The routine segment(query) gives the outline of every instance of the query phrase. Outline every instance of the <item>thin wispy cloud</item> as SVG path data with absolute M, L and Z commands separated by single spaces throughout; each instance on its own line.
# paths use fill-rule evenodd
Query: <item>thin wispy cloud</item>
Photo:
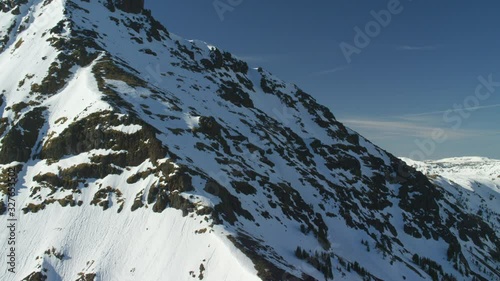
M 334 68 L 321 71 L 312 73 L 309 75 L 314 76 L 321 76 L 335 73 L 346 69 L 350 67 L 348 66 L 339 66 Z
M 414 122 L 408 121 L 382 120 L 356 118 L 354 119 L 350 119 L 342 120 L 347 126 L 360 131 L 372 134 L 371 138 L 378 139 L 396 138 L 403 137 L 432 138 L 437 130 L 438 130 L 445 134 L 448 139 L 462 139 L 471 137 L 499 135 L 500 134 L 500 130 L 480 130 L 458 129 L 448 128 L 430 124 L 419 124 Z
M 449 109 L 447 110 L 435 111 L 418 113 L 408 114 L 403 115 L 400 117 L 414 117 L 432 115 L 436 115 L 443 114 L 450 111 L 454 112 L 458 112 L 458 110 L 453 109 Z M 493 108 L 500 107 L 500 104 L 495 104 L 491 105 L 488 105 L 472 107 L 467 107 L 466 109 L 470 111 L 476 110 Z
M 401 46 L 396 46 L 396 49 L 402 51 L 430 51 L 438 49 L 442 47 L 439 45 L 424 45 L 420 46 L 404 45 L 399 45 Z

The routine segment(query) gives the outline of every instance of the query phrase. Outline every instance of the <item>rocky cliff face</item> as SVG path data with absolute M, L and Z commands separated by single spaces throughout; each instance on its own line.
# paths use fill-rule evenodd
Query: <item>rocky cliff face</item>
M 19 12 L 0 12 L 0 66 L 8 71 L 0 72 L 0 170 L 2 174 L 0 216 L 3 222 L 11 214 L 8 208 L 9 192 L 5 177 L 12 168 L 19 172 L 15 192 L 16 208 L 12 215 L 19 218 L 16 275 L 0 270 L 0 280 L 162 280 L 167 276 L 172 280 L 372 280 L 500 280 L 498 226 L 464 204 L 456 204 L 454 194 L 338 122 L 331 112 L 294 84 L 286 83 L 262 68 L 253 68 L 229 53 L 200 41 L 189 41 L 169 32 L 147 13 L 133 14 L 112 8 L 107 0 L 85 1 L 30 1 L 16 6 Z M 0 241 L 6 241 L 11 233 L 0 227 Z M 6 255 L 1 255 L 0 264 L 7 264 Z
M 144 7 L 144 0 L 114 0 L 115 3 L 118 8 L 126 12 L 133 13 L 140 13 L 143 11 Z
M 17 5 L 25 4 L 29 1 L 27 0 L 4 0 L 0 1 L 0 10 L 6 13 L 9 12 L 15 13 L 13 14 L 19 13 L 19 9 L 17 9 L 15 8 L 19 6 Z

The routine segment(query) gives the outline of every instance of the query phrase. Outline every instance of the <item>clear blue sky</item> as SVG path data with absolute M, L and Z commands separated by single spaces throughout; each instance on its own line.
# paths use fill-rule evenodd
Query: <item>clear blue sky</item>
M 398 6 L 396 0 L 366 1 L 240 0 L 182 0 L 156 1 L 146 0 L 146 6 L 170 31 L 188 39 L 198 39 L 208 42 L 247 60 L 252 67 L 261 66 L 285 80 L 296 84 L 332 110 L 337 119 L 371 140 L 376 144 L 398 156 L 432 159 L 459 156 L 482 156 L 500 159 L 500 30 L 500 1 L 461 1 L 401 0 Z M 389 10 L 387 5 L 391 5 L 391 20 L 371 39 L 369 44 L 350 56 L 350 64 L 339 45 L 343 42 L 355 47 L 355 26 L 363 30 L 374 18 L 370 11 Z M 482 86 L 476 96 L 479 75 L 493 80 L 495 86 Z M 465 103 L 472 109 L 460 111 L 454 107 Z M 434 129 L 441 129 L 439 137 L 433 136 Z M 215 2 L 219 8 L 219 13 L 214 6 Z

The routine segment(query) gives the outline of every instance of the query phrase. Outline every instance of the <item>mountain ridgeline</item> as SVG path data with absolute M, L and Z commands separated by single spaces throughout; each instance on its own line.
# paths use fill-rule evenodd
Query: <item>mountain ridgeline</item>
M 106 0 L 105 5 L 112 11 L 115 7 L 123 11 L 130 13 L 136 13 L 134 14 L 141 13 L 144 9 L 144 0 Z M 11 12 L 15 13 L 19 13 L 19 9 L 21 4 L 26 4 L 33 1 L 25 0 L 2 0 L 0 3 L 1 10 L 6 13 Z
M 7 176 L 13 168 L 18 172 L 15 194 L 17 225 L 15 274 L 2 269 L 0 280 L 176 280 L 252 281 L 313 280 L 500 280 L 500 246 L 498 212 L 498 192 L 473 192 L 465 197 L 461 187 L 425 175 L 340 123 L 328 109 L 295 85 L 283 81 L 262 68 L 254 68 L 230 53 L 198 40 L 186 40 L 168 31 L 144 7 L 144 1 L 76 0 L 2 0 L 0 4 L 0 68 L 0 143 L 0 219 L 5 222 L 10 215 Z M 2 226 L 0 241 L 7 241 L 10 233 Z M 0 264 L 6 265 L 9 258 L 2 254 Z M 464 198 L 473 198 L 474 208 Z

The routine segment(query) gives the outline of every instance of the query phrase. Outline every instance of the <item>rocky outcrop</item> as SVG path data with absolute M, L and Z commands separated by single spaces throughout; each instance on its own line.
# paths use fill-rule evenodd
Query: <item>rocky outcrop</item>
M 140 13 L 143 11 L 144 7 L 144 0 L 115 0 L 115 4 L 117 8 L 126 12 L 133 13 Z
M 14 8 L 18 5 L 21 4 L 26 4 L 27 2 L 27 0 L 3 0 L 1 1 L 0 2 L 0 11 L 7 12 L 12 11 L 13 14 L 19 14 L 19 9 L 11 10 Z

